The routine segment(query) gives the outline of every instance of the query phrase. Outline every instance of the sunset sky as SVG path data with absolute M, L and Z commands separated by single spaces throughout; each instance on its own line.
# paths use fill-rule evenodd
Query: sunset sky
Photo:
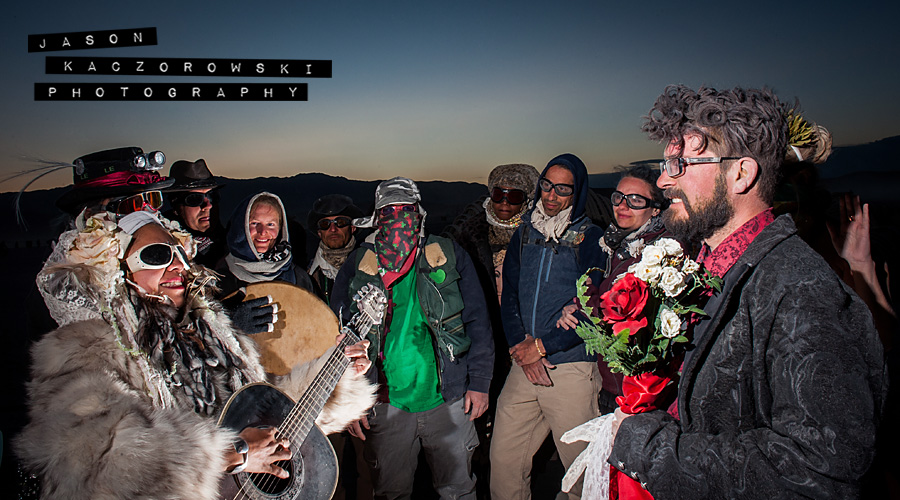
M 27 158 L 67 161 L 97 150 L 132 145 L 165 152 L 169 160 L 205 158 L 214 173 L 230 177 L 288 176 L 307 171 L 367 180 L 403 175 L 419 180 L 460 180 L 482 182 L 497 164 L 521 162 L 543 167 L 550 158 L 565 151 L 580 155 L 592 173 L 608 172 L 617 165 L 660 156 L 662 150 L 639 131 L 641 119 L 667 84 L 772 87 L 784 100 L 800 99 L 806 117 L 831 129 L 836 145 L 860 144 L 900 134 L 900 100 L 897 96 L 900 66 L 899 4 L 892 2 L 694 2 L 689 8 L 680 2 L 544 2 L 307 2 L 67 2 L 16 2 L 4 9 L 0 34 L 0 113 L 0 177 L 37 165 Z M 332 59 L 333 79 L 288 79 L 309 85 L 309 102 L 34 102 L 34 82 L 286 83 L 280 79 L 44 75 L 44 57 L 58 56 L 284 59 Z M 28 34 L 150 27 L 157 27 L 157 46 L 36 53 L 27 53 Z M 32 187 L 47 188 L 71 184 L 71 171 L 52 173 Z M 18 190 L 25 181 L 0 183 L 0 191 Z

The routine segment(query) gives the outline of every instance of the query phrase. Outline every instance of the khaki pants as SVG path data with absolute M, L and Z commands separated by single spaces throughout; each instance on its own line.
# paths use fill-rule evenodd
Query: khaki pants
M 558 440 L 563 433 L 598 416 L 598 395 L 601 387 L 597 364 L 593 362 L 576 362 L 557 365 L 556 369 L 548 371 L 554 386 L 546 387 L 533 385 L 525 376 L 523 370 L 517 366 L 513 366 L 499 398 L 490 452 L 491 468 L 491 500 L 527 500 L 531 498 L 530 489 L 532 458 L 543 442 L 549 432 L 553 433 L 555 444 L 564 467 L 568 468 L 580 452 L 586 448 L 587 443 L 579 441 L 572 444 L 564 444 Z M 581 483 L 580 479 L 569 494 L 570 499 L 580 499 Z

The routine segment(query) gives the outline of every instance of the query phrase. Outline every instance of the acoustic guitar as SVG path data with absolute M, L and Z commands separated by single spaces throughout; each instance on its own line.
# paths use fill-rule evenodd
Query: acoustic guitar
M 289 438 L 293 458 L 277 463 L 291 475 L 287 480 L 265 473 L 240 473 L 226 477 L 222 485 L 222 499 L 294 500 L 301 499 L 330 499 L 334 493 L 337 480 L 337 460 L 329 441 L 314 424 L 316 418 L 351 361 L 343 353 L 345 347 L 359 342 L 373 325 L 380 324 L 383 317 L 386 299 L 382 291 L 375 286 L 365 285 L 354 298 L 360 311 L 340 330 L 347 335 L 325 360 L 324 365 L 296 403 L 282 391 L 266 383 L 249 384 L 236 391 L 227 403 L 219 420 L 219 425 L 239 432 L 249 426 L 277 426 L 276 438 Z

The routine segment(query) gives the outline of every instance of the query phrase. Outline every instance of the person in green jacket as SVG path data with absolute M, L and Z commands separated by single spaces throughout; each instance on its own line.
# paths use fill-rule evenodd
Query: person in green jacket
M 370 354 L 378 366 L 370 371 L 371 378 L 379 383 L 379 401 L 370 413 L 350 428 L 350 433 L 366 441 L 364 454 L 371 468 L 375 498 L 407 498 L 411 495 L 419 451 L 423 448 L 433 476 L 434 487 L 442 498 L 475 498 L 475 480 L 470 461 L 479 442 L 472 422 L 486 411 L 494 358 L 492 334 L 484 296 L 473 264 L 467 253 L 449 239 L 424 234 L 425 213 L 417 185 L 410 179 L 398 177 L 382 182 L 376 190 L 374 215 L 353 220 L 356 227 L 375 227 L 374 231 L 347 260 L 335 279 L 330 307 L 345 321 L 356 312 L 351 297 L 367 283 L 383 289 L 389 301 L 383 324 L 372 328 Z

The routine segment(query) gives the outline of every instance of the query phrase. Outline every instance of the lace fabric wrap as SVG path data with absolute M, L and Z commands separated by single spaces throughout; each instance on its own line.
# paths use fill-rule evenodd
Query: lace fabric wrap
M 98 319 L 110 322 L 112 311 L 134 310 L 130 307 L 123 308 L 123 298 L 128 295 L 124 287 L 124 274 L 117 268 L 112 272 L 99 266 L 70 262 L 69 251 L 80 231 L 76 229 L 62 233 L 53 251 L 36 278 L 36 284 L 53 319 L 62 327 L 75 322 Z M 133 317 L 133 323 L 137 325 L 137 318 Z

